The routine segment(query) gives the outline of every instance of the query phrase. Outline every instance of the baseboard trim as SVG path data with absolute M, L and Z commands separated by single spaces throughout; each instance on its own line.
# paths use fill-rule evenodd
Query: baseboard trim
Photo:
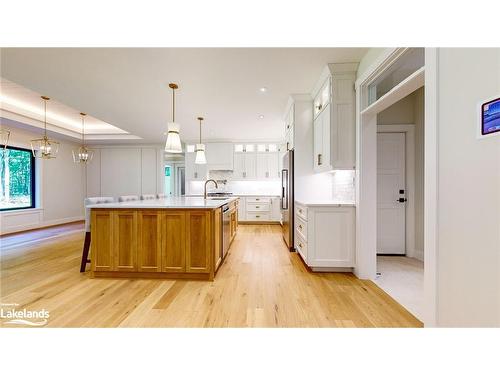
M 414 250 L 413 254 L 413 258 L 417 259 L 421 261 L 424 261 L 424 251 L 422 250 Z
M 84 216 L 79 216 L 75 217 L 72 217 L 60 219 L 46 221 L 34 224 L 14 226 L 1 231 L 0 237 L 5 235 L 23 232 L 39 229 L 57 226 L 70 223 L 81 222 L 85 220 Z

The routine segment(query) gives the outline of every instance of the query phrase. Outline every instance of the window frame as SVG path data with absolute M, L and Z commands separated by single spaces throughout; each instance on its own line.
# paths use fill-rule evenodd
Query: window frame
M 31 188 L 30 192 L 31 200 L 31 205 L 29 206 L 18 207 L 6 208 L 0 208 L 0 212 L 6 212 L 20 210 L 32 209 L 36 208 L 36 171 L 35 158 L 33 155 L 32 150 L 20 147 L 11 146 L 7 146 L 6 149 L 11 150 L 24 151 L 30 153 L 30 176 Z

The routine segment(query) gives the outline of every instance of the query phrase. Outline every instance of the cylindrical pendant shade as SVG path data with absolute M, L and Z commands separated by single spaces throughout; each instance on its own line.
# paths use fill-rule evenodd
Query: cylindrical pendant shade
M 205 164 L 207 163 L 206 159 L 205 150 L 205 145 L 203 144 L 196 144 L 195 150 L 196 154 L 195 160 L 195 164 Z
M 168 123 L 168 129 L 167 138 L 165 146 L 165 152 L 170 153 L 182 153 L 182 147 L 180 138 L 179 133 L 180 126 L 176 123 Z

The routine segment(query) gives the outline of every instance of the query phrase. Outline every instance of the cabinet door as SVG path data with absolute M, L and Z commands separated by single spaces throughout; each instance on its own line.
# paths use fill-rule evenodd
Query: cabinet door
M 322 118 L 323 114 L 320 114 L 314 121 L 313 126 L 314 144 L 313 142 L 314 160 L 314 170 L 319 171 L 323 161 L 321 160 L 323 152 L 323 125 Z
M 161 272 L 161 215 L 156 211 L 138 211 L 138 266 L 140 272 Z
M 210 257 L 212 245 L 210 218 L 210 212 L 206 211 L 188 211 L 186 214 L 186 272 L 191 273 L 210 273 L 210 263 L 211 265 Z
M 114 258 L 113 271 L 137 271 L 137 211 L 132 211 L 118 210 L 113 212 L 113 256 Z
M 242 152 L 235 152 L 234 155 L 234 167 L 233 174 L 234 178 L 239 179 L 240 179 L 244 178 L 245 174 L 245 154 Z
M 279 178 L 279 155 L 277 152 L 273 152 L 268 154 L 268 178 Z
M 191 152 L 186 152 L 185 157 L 185 166 L 186 180 L 205 180 L 207 176 L 207 164 L 195 164 L 195 153 Z
M 355 264 L 355 207 L 340 207 L 338 208 L 317 208 L 308 211 L 309 222 L 308 223 L 308 231 L 311 235 L 308 245 L 308 255 L 309 265 L 319 267 L 353 267 Z
M 243 197 L 241 197 L 239 202 L 238 209 L 238 220 L 241 221 L 245 221 L 246 219 L 246 199 Z
M 322 170 L 331 170 L 331 130 L 330 113 L 331 105 L 327 104 L 321 115 L 322 119 L 322 155 L 321 159 L 322 165 Z
M 274 221 L 281 221 L 281 211 L 280 207 L 281 199 L 278 197 L 273 197 L 271 200 L 271 220 Z
M 245 162 L 245 174 L 244 178 L 247 179 L 255 179 L 256 177 L 256 153 L 244 153 Z
M 262 179 L 268 178 L 269 174 L 268 157 L 268 153 L 257 153 L 256 158 L 256 176 L 257 178 Z
M 186 216 L 185 212 L 179 211 L 170 211 L 168 212 L 162 213 L 161 224 L 161 240 L 162 268 L 163 272 L 185 272 L 186 268 Z
M 112 243 L 113 233 L 113 222 L 112 211 L 108 211 L 92 210 L 91 217 L 91 253 L 92 271 L 112 271 L 113 265 L 113 247 Z

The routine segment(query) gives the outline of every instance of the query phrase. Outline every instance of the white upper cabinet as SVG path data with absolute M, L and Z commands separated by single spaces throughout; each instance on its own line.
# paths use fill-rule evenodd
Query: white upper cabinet
M 206 143 L 206 156 L 207 160 L 208 170 L 233 170 L 234 167 L 233 162 L 233 144 L 227 142 L 225 143 Z
M 346 63 L 344 64 L 329 64 L 325 69 L 313 92 L 314 134 L 313 139 L 314 169 L 317 173 L 336 169 L 355 169 L 355 94 L 354 85 L 358 63 Z
M 186 180 L 206 180 L 208 176 L 207 164 L 195 164 L 195 152 L 186 152 L 185 157 L 185 176 Z
M 244 179 L 259 180 L 271 179 L 279 177 L 279 160 L 278 145 L 274 143 L 271 144 L 265 143 L 259 144 L 234 144 L 234 164 L 233 179 L 240 180 Z
M 256 175 L 257 179 L 270 179 L 279 177 L 279 156 L 277 152 L 258 152 L 256 155 Z
M 239 153 L 234 153 L 234 162 L 233 179 L 256 179 L 256 153 L 252 152 L 241 152 Z

